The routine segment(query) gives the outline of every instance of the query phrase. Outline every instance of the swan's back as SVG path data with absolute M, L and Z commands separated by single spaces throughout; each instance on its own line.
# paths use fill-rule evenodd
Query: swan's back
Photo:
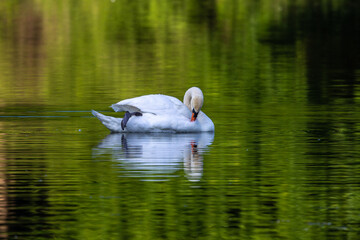
M 134 112 L 151 113 L 156 115 L 171 114 L 179 114 L 187 116 L 191 116 L 190 112 L 187 108 L 181 101 L 174 97 L 158 94 L 153 94 L 151 95 L 147 95 L 123 100 L 111 106 L 116 112 L 120 112 L 125 111 Z

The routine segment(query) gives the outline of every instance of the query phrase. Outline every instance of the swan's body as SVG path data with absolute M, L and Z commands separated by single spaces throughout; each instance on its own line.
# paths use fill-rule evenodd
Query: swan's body
M 184 103 L 174 97 L 163 95 L 147 95 L 129 99 L 123 100 L 111 106 L 116 112 L 126 111 L 132 114 L 136 113 L 140 114 L 138 115 L 127 118 L 125 123 L 126 127 L 123 129 L 122 124 L 124 124 L 123 119 L 106 116 L 95 111 L 93 113 L 110 131 L 115 132 L 205 132 L 214 131 L 214 125 L 210 118 L 200 110 L 203 104 L 203 94 L 199 88 L 193 87 L 186 92 L 184 98 Z

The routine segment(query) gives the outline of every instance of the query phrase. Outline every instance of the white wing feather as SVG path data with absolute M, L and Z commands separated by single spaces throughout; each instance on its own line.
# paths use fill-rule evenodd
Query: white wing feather
M 111 106 L 114 110 L 116 112 L 129 111 L 130 113 L 132 112 L 151 113 L 156 115 L 167 114 L 174 114 L 179 112 L 183 112 L 183 115 L 189 116 L 184 112 L 188 111 L 190 112 L 187 108 L 181 101 L 174 97 L 163 95 L 157 94 L 159 95 L 147 95 L 139 97 L 123 100 Z

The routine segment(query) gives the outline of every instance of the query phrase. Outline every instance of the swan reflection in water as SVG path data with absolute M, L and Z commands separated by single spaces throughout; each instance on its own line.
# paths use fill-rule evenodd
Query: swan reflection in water
M 117 133 L 109 134 L 97 147 L 93 148 L 93 157 L 99 160 L 105 156 L 111 156 L 112 160 L 118 162 L 117 166 L 125 171 L 127 176 L 145 178 L 153 180 L 158 180 L 169 177 L 174 177 L 174 173 L 184 168 L 185 176 L 191 181 L 200 181 L 203 171 L 203 154 L 208 151 L 211 144 L 214 138 L 214 132 L 202 132 L 204 133 L 182 134 L 160 133 Z

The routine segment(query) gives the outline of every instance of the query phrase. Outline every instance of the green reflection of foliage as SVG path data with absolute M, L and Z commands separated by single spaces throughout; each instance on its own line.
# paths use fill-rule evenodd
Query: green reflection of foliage
M 59 94 L 73 102 L 87 103 L 95 93 L 102 94 L 107 98 L 116 95 L 116 99 L 146 92 L 154 92 L 154 84 L 160 91 L 169 90 L 168 84 L 171 83 L 170 93 L 191 85 L 199 85 L 204 88 L 217 89 L 225 82 L 221 75 L 227 65 L 236 63 L 238 67 L 230 68 L 241 72 L 236 72 L 237 77 L 241 73 L 241 81 L 230 79 L 231 84 L 259 78 L 255 75 L 256 69 L 252 66 L 265 67 L 257 61 L 271 61 L 260 54 L 266 53 L 257 42 L 258 30 L 265 31 L 266 24 L 259 24 L 258 17 L 265 18 L 256 7 L 264 5 L 247 2 L 241 3 L 209 1 L 205 3 L 168 1 L 170 2 L 152 1 L 134 3 L 123 1 L 64 1 L 60 3 L 48 3 L 44 1 L 36 1 L 32 11 L 28 10 L 29 1 L 2 5 L 5 12 L 15 12 L 15 16 L 8 16 L 5 32 L 13 29 L 18 32 L 24 31 L 15 19 L 27 12 L 31 15 L 38 15 L 41 19 L 37 34 L 43 39 L 40 44 L 23 42 L 23 48 L 31 50 L 38 48 L 47 63 L 40 62 L 37 67 L 42 77 L 28 80 L 39 88 L 35 90 L 42 92 L 33 100 L 56 104 Z M 96 92 L 100 85 L 108 91 Z M 27 77 L 26 72 L 19 77 L 24 81 Z M 22 66 L 14 65 L 17 72 Z M 271 22 L 271 18 L 267 17 L 265 22 Z M 8 40 L 12 41 L 15 36 L 10 36 Z M 266 9 L 272 10 L 272 6 Z
M 232 1 L 207 1 L 203 2 L 191 1 L 145 1 L 136 3 L 125 1 L 90 1 L 63 1 L 59 3 L 49 3 L 45 1 L 36 1 L 30 11 L 28 7 L 32 1 L 13 3 L 2 3 L 2 8 L 7 20 L 2 27 L 6 32 L 15 31 L 28 33 L 17 20 L 21 15 L 37 16 L 27 19 L 31 23 L 40 17 L 39 26 L 32 31 L 40 37 L 42 42 L 24 42 L 19 51 L 34 51 L 34 54 L 41 54 L 41 59 L 34 57 L 28 61 L 40 60 L 36 67 L 38 76 L 27 81 L 36 87 L 32 94 L 35 95 L 34 101 L 41 101 L 57 105 L 60 94 L 68 105 L 83 106 L 89 103 L 98 104 L 92 97 L 96 95 L 105 100 L 116 100 L 133 95 L 154 92 L 164 92 L 175 93 L 180 98 L 186 86 L 199 85 L 213 95 L 222 94 L 221 89 L 226 89 L 230 86 L 234 89 L 252 90 L 256 93 L 257 89 L 266 89 L 266 93 L 273 97 L 272 89 L 286 89 L 280 85 L 291 85 L 295 77 L 301 89 L 307 89 L 303 78 L 297 78 L 306 74 L 304 58 L 306 54 L 304 44 L 301 40 L 293 46 L 289 45 L 275 50 L 260 42 L 270 35 L 269 28 L 273 26 L 286 27 L 286 19 L 293 14 L 293 9 L 297 7 L 299 16 L 305 7 L 312 4 L 308 1 Z M 286 66 L 272 66 L 277 57 L 288 53 L 301 56 L 288 63 L 286 58 L 282 61 L 295 69 L 286 69 Z M 319 6 L 324 12 L 339 11 L 342 2 L 323 1 Z M 24 81 L 29 77 L 27 72 L 20 71 L 19 81 Z M 13 68 L 18 71 L 23 68 L 14 62 Z M 12 41 L 15 36 L 10 36 L 7 40 Z M 9 62 L 4 57 L 2 62 Z M 17 97 L 12 94 L 9 98 Z M 272 75 L 273 80 L 268 79 Z

